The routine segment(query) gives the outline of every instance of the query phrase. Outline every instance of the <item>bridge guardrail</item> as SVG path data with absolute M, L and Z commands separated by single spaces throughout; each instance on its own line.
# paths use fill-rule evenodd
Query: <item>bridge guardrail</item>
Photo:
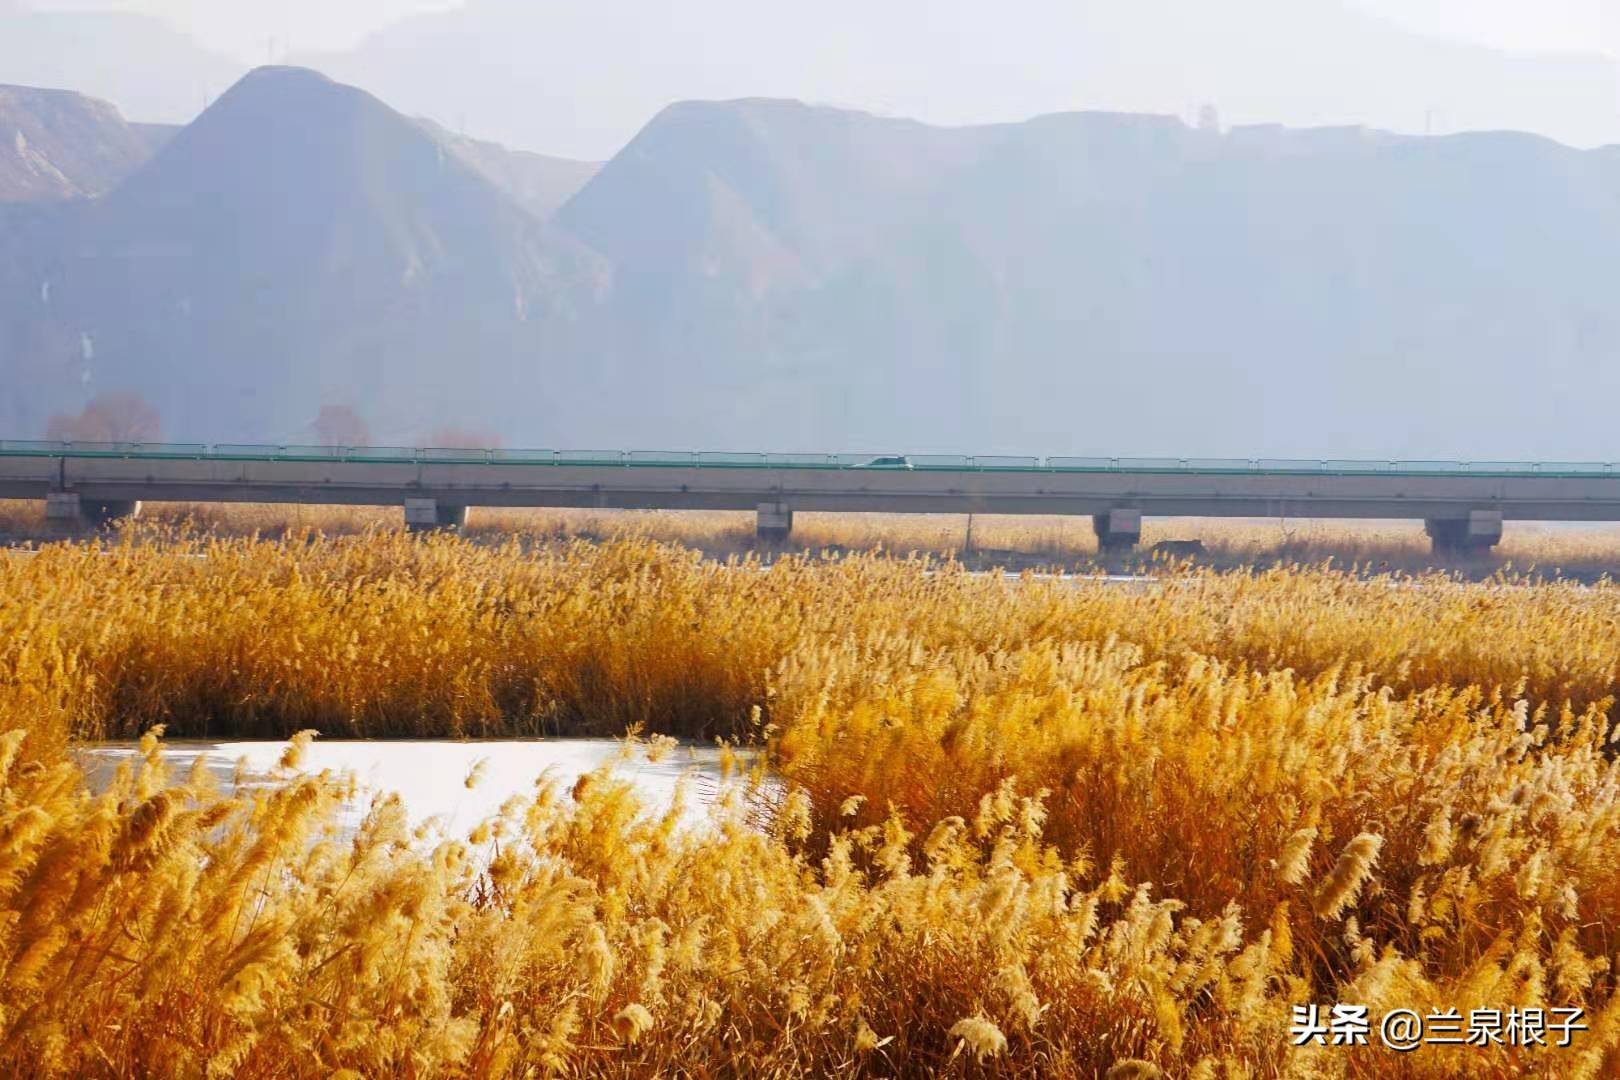
M 1538 463 L 1538 470 L 1556 474 L 1601 474 L 1613 471 L 1613 466 L 1608 464 L 1563 462 Z
M 422 462 L 473 463 L 490 463 L 493 459 L 491 449 L 424 448 L 413 452 L 413 459 Z
M 1527 474 L 1539 471 L 1538 463 L 1496 461 L 1468 462 L 1467 471 L 1477 473 L 1508 474 Z
M 752 452 L 711 452 L 697 452 L 695 456 L 697 465 L 715 467 L 721 466 L 734 467 L 765 467 L 767 454 Z
M 418 453 L 426 453 L 430 451 L 419 451 L 415 448 L 395 447 L 352 447 L 342 447 L 342 459 L 348 461 L 393 462 L 411 462 L 417 460 Z M 470 454 L 482 454 L 484 451 L 461 451 Z
M 626 456 L 624 451 L 605 451 L 559 450 L 554 460 L 554 464 L 565 465 L 571 464 L 598 465 L 626 464 Z
M 216 459 L 228 461 L 332 461 L 405 463 L 710 468 L 852 469 L 906 469 L 931 471 L 1170 472 L 1245 474 L 1351 474 L 1561 476 L 1579 478 L 1620 475 L 1615 463 L 1347 459 L 1106 457 L 868 453 L 785 453 L 643 450 L 559 450 L 329 446 L 309 444 L 264 444 L 0 440 L 0 456 L 148 459 Z
M 211 456 L 228 460 L 276 460 L 282 448 L 261 444 L 214 444 Z
M 529 450 L 496 448 L 490 451 L 490 460 L 495 463 L 538 464 L 556 464 L 558 452 L 554 450 Z
M 630 464 L 687 467 L 698 465 L 698 455 L 692 451 L 656 451 L 639 450 L 625 452 L 625 463 Z
M 834 466 L 830 455 L 817 453 L 768 453 L 764 455 L 766 466 L 771 467 L 804 468 L 825 468 Z

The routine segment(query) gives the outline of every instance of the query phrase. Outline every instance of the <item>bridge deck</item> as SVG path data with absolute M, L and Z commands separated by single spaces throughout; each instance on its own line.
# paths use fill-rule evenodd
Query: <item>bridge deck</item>
M 55 490 L 107 501 L 289 502 L 400 505 L 407 499 L 433 499 L 447 505 L 753 510 L 767 503 L 800 510 L 1096 515 L 1127 507 L 1148 516 L 1280 516 L 1457 519 L 1483 509 L 1510 520 L 1620 520 L 1620 468 L 1611 463 L 1108 458 L 855 454 L 836 455 L 638 451 L 484 450 L 200 444 L 101 444 L 0 441 L 0 498 L 41 498 Z
M 817 454 L 672 451 L 478 449 L 242 444 L 152 443 L 108 443 L 0 440 L 0 456 L 92 459 L 249 461 L 254 462 L 342 462 L 388 464 L 464 464 L 590 466 L 848 470 L 902 467 L 905 471 L 1178 473 L 1267 475 L 1284 474 L 1555 476 L 1578 477 L 1620 475 L 1620 463 L 1345 459 L 1094 457 L 864 453 Z M 884 459 L 904 459 L 906 466 L 873 465 Z

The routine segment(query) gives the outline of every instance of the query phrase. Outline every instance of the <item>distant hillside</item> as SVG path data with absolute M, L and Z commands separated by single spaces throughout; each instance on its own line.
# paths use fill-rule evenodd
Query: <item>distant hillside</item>
M 430 120 L 424 119 L 419 122 L 445 146 L 540 220 L 548 219 L 589 181 L 602 166 L 597 162 L 586 162 L 509 149 L 497 143 L 473 139 L 450 131 Z
M 112 105 L 74 92 L 0 85 L 0 202 L 30 202 L 94 196 L 106 192 L 144 163 L 155 149 L 153 133 L 128 125 Z
M 558 222 L 608 259 L 616 282 L 604 310 L 600 369 L 642 393 L 621 395 L 598 423 L 651 443 L 1211 454 L 1612 455 L 1597 401 L 1620 384 L 1620 149 L 1584 152 L 1512 133 L 1412 139 L 1354 129 L 1198 131 L 1173 119 L 1098 113 L 1053 115 L 1022 124 L 946 129 L 787 102 L 749 101 L 674 106 L 661 114 L 560 213 Z
M 129 126 L 145 143 L 150 153 L 156 153 L 183 129 L 183 125 L 158 123 L 134 123 Z
M 1580 151 L 1522 133 L 1409 138 L 1360 128 L 1190 127 L 1174 117 L 1092 112 L 952 128 L 772 99 L 682 103 L 665 109 L 553 214 L 521 192 L 522 156 L 468 145 L 305 69 L 256 70 L 106 196 L 0 206 L 0 433 L 32 433 L 104 390 L 137 390 L 152 399 L 171 438 L 300 441 L 323 406 L 353 406 L 380 442 L 410 441 L 435 428 L 458 427 L 521 446 L 1127 454 L 1605 459 L 1614 456 L 1609 404 L 1620 381 L 1620 148 Z
M 403 20 L 343 53 L 303 58 L 302 62 L 372 91 L 405 111 L 456 123 L 456 128 L 512 146 L 590 158 L 612 154 L 659 109 L 678 100 L 770 96 L 853 105 L 945 125 L 1020 120 L 1037 114 L 1085 109 L 1181 114 L 1208 101 L 1233 123 L 1358 124 L 1414 133 L 1504 129 L 1535 131 L 1579 146 L 1620 141 L 1620 66 L 1602 55 L 1521 55 L 1415 34 L 1360 10 L 1351 0 L 1118 0 L 1080 3 L 1016 0 L 990 5 L 970 0 L 830 0 L 814 5 L 768 5 L 749 0 L 692 0 L 676 5 L 650 5 L 640 0 L 599 0 L 588 5 L 469 1 Z
M 416 124 L 367 95 L 299 69 L 267 68 L 250 73 L 112 194 L 71 214 L 38 219 L 22 230 L 37 287 L 13 301 L 12 316 L 49 350 L 21 391 L 34 417 L 74 408 L 96 388 L 139 389 L 157 405 L 167 430 L 195 437 L 297 439 L 323 403 L 363 404 L 375 431 L 405 433 L 437 423 L 481 424 L 492 409 L 507 424 L 525 405 L 513 391 L 543 375 L 548 307 L 583 263 L 566 242 L 548 243 L 540 223 Z
M 73 90 L 114 103 L 126 117 L 143 122 L 188 122 L 244 72 L 242 65 L 204 50 L 191 39 L 158 19 L 124 12 L 38 12 L 0 5 L 0 83 Z

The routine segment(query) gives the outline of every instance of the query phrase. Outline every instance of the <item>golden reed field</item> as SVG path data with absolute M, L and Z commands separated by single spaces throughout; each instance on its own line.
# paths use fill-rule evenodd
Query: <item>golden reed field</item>
M 940 514 L 816 513 L 798 513 L 787 551 L 872 551 L 927 554 L 982 565 L 1083 565 L 1098 559 L 1097 541 L 1088 520 L 1074 517 Z M 1127 564 L 1151 560 L 1151 548 L 1158 541 L 1200 539 L 1208 550 L 1201 563 L 1229 568 L 1276 561 L 1319 562 L 1328 557 L 1343 565 L 1360 564 L 1374 569 L 1420 571 L 1432 565 L 1430 545 L 1420 522 L 1229 519 L 1149 519 L 1138 554 L 1110 561 Z M 516 535 L 540 541 L 642 539 L 681 544 L 720 557 L 759 550 L 752 512 L 473 508 L 466 535 L 482 542 L 499 542 Z M 314 531 L 329 537 L 404 529 L 400 508 L 247 504 L 148 503 L 137 528 L 182 529 L 214 535 L 280 537 Z M 1560 527 L 1514 522 L 1491 555 L 1467 560 L 1470 571 L 1502 567 L 1595 576 L 1620 571 L 1620 529 L 1603 525 Z M 0 542 L 48 537 L 42 503 L 0 500 Z
M 525 1077 L 526 1076 L 1611 1077 L 1620 1074 L 1620 771 L 1610 711 L 1620 682 L 1620 588 L 1502 577 L 1469 586 L 1439 574 L 1420 578 L 1286 567 L 1170 573 L 1151 586 L 966 574 L 958 565 L 884 556 L 710 560 L 651 540 L 476 543 L 387 532 L 314 540 L 209 539 L 131 530 L 122 540 L 0 552 L 0 1076 Z M 713 828 L 642 815 L 630 788 L 606 771 L 566 790 L 542 784 L 468 835 L 443 836 L 407 826 L 396 802 L 347 835 L 335 826 L 349 780 L 299 771 L 306 734 L 292 739 L 281 783 L 216 790 L 205 771 L 170 777 L 159 758 L 159 727 L 169 735 L 293 736 L 307 731 L 354 737 L 635 733 L 661 753 L 667 736 L 762 747 L 773 778 L 716 812 Z M 1397 1052 L 1378 1042 L 1377 1017 L 1581 1010 L 1583 1029 Z M 1369 1044 L 1294 1046 L 1295 1006 L 1365 1005 L 1375 1021 Z M 146 764 L 94 795 L 72 761 L 75 741 L 145 734 Z

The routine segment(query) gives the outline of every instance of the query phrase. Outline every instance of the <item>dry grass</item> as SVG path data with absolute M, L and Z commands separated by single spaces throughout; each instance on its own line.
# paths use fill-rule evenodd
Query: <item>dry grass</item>
M 982 515 L 968 516 L 800 512 L 787 551 L 807 553 L 873 551 L 969 559 L 978 564 L 1086 566 L 1098 558 L 1097 541 L 1088 518 Z M 1149 518 L 1135 562 L 1149 562 L 1152 545 L 1165 540 L 1202 539 L 1208 553 L 1198 561 L 1217 567 L 1266 566 L 1281 562 L 1314 564 L 1332 558 L 1338 565 L 1417 573 L 1436 564 L 1420 522 Z M 759 550 L 752 513 L 716 511 L 635 511 L 474 508 L 466 535 L 487 544 L 515 537 L 536 541 L 644 539 L 679 544 L 720 558 Z M 186 530 L 221 537 L 347 536 L 403 530 L 402 512 L 392 507 L 155 503 L 146 505 L 140 529 Z M 1620 525 L 1562 526 L 1509 523 L 1503 542 L 1484 558 L 1468 560 L 1473 574 L 1504 568 L 1594 577 L 1620 571 Z M 0 537 L 46 537 L 42 506 L 34 502 L 0 502 Z
M 1182 574 L 1148 588 L 967 575 L 956 568 L 870 557 L 721 564 L 643 541 L 532 547 L 376 534 L 314 544 L 212 539 L 0 553 L 0 827 L 0 1071 L 21 1075 L 375 1076 L 972 1074 L 1114 1076 L 1613 1076 L 1620 1065 L 1615 933 L 1620 925 L 1620 782 L 1607 719 L 1620 674 L 1620 591 L 1610 586 L 1365 577 L 1320 570 Z M 711 834 L 635 817 L 633 796 L 604 773 L 563 792 L 544 787 L 468 837 L 408 837 L 397 807 L 384 807 L 352 841 L 330 833 L 341 781 L 293 775 L 273 789 L 215 794 L 201 772 L 171 784 L 150 742 L 147 767 L 94 798 L 60 752 L 68 738 L 136 731 L 156 722 L 178 732 L 441 734 L 623 730 L 761 739 L 786 789 L 754 828 L 734 807 Z M 1311 999 L 1419 1009 L 1583 1005 L 1592 1027 L 1569 1050 L 1289 1048 L 1288 1008 Z

